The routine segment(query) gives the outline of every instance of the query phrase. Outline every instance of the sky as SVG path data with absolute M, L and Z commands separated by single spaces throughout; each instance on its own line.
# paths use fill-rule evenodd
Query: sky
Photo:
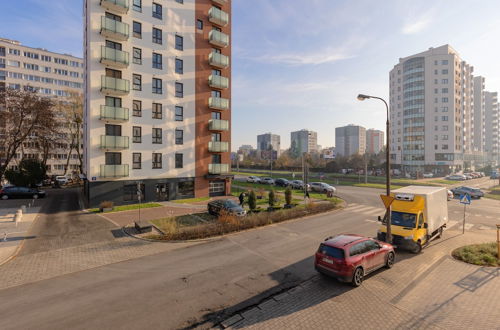
M 232 146 L 234 151 L 242 144 L 256 145 L 256 135 L 268 132 L 280 135 L 282 148 L 290 148 L 290 131 L 306 129 L 318 132 L 318 144 L 324 147 L 334 146 L 335 127 L 351 124 L 385 130 L 385 108 L 382 102 L 375 100 L 357 101 L 357 94 L 362 93 L 388 98 L 388 73 L 399 59 L 438 46 L 449 44 L 459 53 L 462 59 L 474 66 L 474 74 L 486 77 L 486 90 L 500 92 L 500 2 L 496 0 L 484 0 L 477 2 L 466 0 L 388 0 L 382 1 L 362 0 L 233 0 L 232 25 Z M 3 0 L 0 15 L 0 37 L 18 40 L 28 46 L 45 48 L 52 51 L 82 56 L 82 0 Z

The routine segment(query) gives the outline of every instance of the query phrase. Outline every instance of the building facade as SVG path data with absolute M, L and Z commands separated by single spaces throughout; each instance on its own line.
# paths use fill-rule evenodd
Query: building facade
M 484 127 L 485 143 L 484 147 L 487 154 L 487 162 L 492 165 L 499 165 L 499 132 L 499 115 L 498 92 L 489 92 L 485 91 L 485 118 Z
M 372 129 L 368 129 L 367 131 L 366 129 L 366 152 L 369 153 L 373 154 L 377 154 L 381 151 L 385 144 L 384 139 L 384 132 L 379 130 Z
M 312 152 L 318 152 L 317 136 L 317 132 L 311 131 L 304 129 L 299 131 L 291 132 L 291 146 L 290 148 L 293 154 L 300 156 L 305 152 L 307 153 Z
M 75 174 L 80 172 L 80 161 L 76 149 L 70 151 L 71 132 L 80 131 L 81 135 L 81 130 L 70 128 L 65 116 L 57 110 L 59 102 L 67 102 L 70 93 L 83 94 L 83 59 L 66 54 L 61 54 L 38 48 L 34 48 L 23 45 L 18 41 L 0 38 L 0 90 L 8 88 L 15 89 L 27 89 L 35 91 L 43 96 L 54 98 L 56 115 L 60 122 L 60 132 L 58 142 L 53 144 L 47 159 L 47 175 Z M 9 168 L 16 168 L 19 162 L 24 158 L 42 159 L 42 152 L 36 146 L 36 142 L 29 138 L 17 153 L 15 159 L 9 163 Z
M 356 154 L 364 154 L 366 151 L 366 130 L 364 127 L 353 125 L 350 125 L 342 127 L 337 127 L 335 130 L 335 139 L 336 147 L 335 145 L 336 152 L 338 156 L 343 156 L 347 157 Z
M 135 1 L 115 0 L 85 0 L 85 57 L 86 69 L 85 92 L 85 169 L 87 178 L 86 193 L 89 205 L 95 205 L 104 200 L 110 200 L 119 204 L 136 202 L 140 193 L 141 200 L 154 201 L 229 194 L 231 178 L 230 171 L 231 74 L 230 61 L 231 48 L 230 27 L 231 0 L 173 0 L 158 2 L 150 0 Z
M 280 136 L 276 134 L 266 133 L 257 136 L 257 154 L 263 159 L 277 159 L 280 155 L 281 149 L 280 151 L 281 146 L 280 141 Z

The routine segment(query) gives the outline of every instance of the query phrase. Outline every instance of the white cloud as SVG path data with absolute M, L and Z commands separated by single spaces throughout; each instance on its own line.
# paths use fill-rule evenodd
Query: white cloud
M 436 8 L 432 8 L 425 11 L 422 15 L 418 16 L 411 15 L 406 21 L 403 26 L 401 32 L 404 34 L 417 34 L 421 32 L 431 25 L 434 19 Z

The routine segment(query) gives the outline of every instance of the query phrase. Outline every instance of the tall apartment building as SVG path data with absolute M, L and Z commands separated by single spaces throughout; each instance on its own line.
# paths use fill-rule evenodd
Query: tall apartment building
M 87 179 L 86 194 L 90 205 L 95 205 L 104 200 L 110 200 L 120 204 L 136 201 L 140 192 L 142 201 L 169 200 L 182 198 L 221 195 L 230 193 L 230 124 L 231 118 L 230 57 L 231 51 L 230 26 L 231 0 L 167 0 L 163 1 L 139 0 L 130 1 L 124 0 L 85 0 L 85 55 L 86 71 L 85 92 L 86 96 L 85 119 L 85 167 Z
M 55 102 L 65 101 L 70 92 L 83 94 L 83 59 L 66 54 L 61 54 L 38 48 L 34 48 L 23 45 L 18 41 L 0 38 L 0 90 L 8 88 L 15 89 L 27 89 L 37 91 L 40 95 L 53 98 Z M 47 163 L 47 174 L 54 175 L 70 174 L 79 172 L 80 163 L 76 150 L 70 151 L 70 130 L 66 121 L 60 113 L 55 117 L 60 118 L 61 132 L 60 141 L 54 144 L 48 156 Z M 41 151 L 35 147 L 37 142 L 28 140 L 23 145 L 16 155 L 15 159 L 9 164 L 9 168 L 15 168 L 23 158 L 32 158 L 41 159 Z M 68 167 L 66 172 L 66 163 Z
M 311 131 L 304 129 L 291 133 L 291 146 L 290 148 L 293 153 L 297 155 L 301 155 L 305 152 L 318 152 L 317 136 L 317 132 Z
M 257 152 L 260 157 L 264 159 L 277 159 L 280 155 L 280 150 L 281 146 L 280 141 L 280 136 L 276 134 L 266 133 L 257 136 Z M 268 153 L 271 152 L 272 154 Z
M 499 117 L 500 113 L 498 101 L 498 92 L 489 92 L 485 91 L 485 123 L 484 127 L 485 143 L 484 147 L 486 152 L 488 156 L 488 161 L 494 165 L 498 165 L 499 161 L 499 149 L 500 145 L 499 136 L 500 131 L 499 128 Z
M 366 152 L 372 154 L 378 154 L 382 149 L 384 145 L 384 132 L 379 130 L 373 129 L 370 129 L 366 130 Z
M 337 156 L 350 156 L 354 154 L 364 154 L 366 150 L 366 130 L 364 127 L 353 125 L 352 124 L 347 126 L 341 127 L 337 127 L 335 130 L 335 148 Z

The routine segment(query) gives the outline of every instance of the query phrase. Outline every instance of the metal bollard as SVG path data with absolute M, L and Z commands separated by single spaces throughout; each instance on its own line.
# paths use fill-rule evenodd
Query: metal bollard
M 7 234 L 8 233 L 4 232 L 4 236 L 3 240 L 6 241 L 7 239 Z

